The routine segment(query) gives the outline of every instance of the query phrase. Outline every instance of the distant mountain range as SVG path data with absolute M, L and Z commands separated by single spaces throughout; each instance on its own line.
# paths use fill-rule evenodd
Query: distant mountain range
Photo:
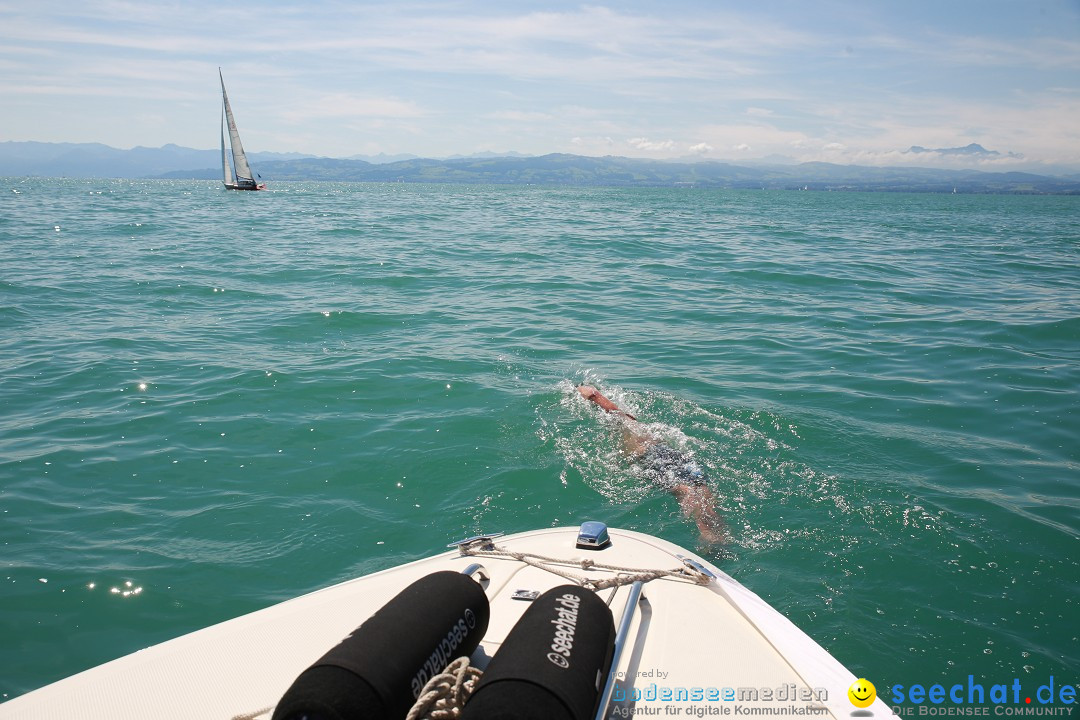
M 181 170 L 221 168 L 220 149 L 200 150 L 168 144 L 159 148 L 138 147 L 124 150 L 97 143 L 53 143 L 0 141 L 0 176 L 88 177 L 141 178 L 155 177 Z M 271 161 L 309 159 L 317 156 L 297 153 L 247 152 L 249 160 L 256 165 Z M 387 155 L 381 153 L 375 156 L 355 155 L 346 160 L 358 160 L 373 164 L 381 164 L 419 159 L 415 154 Z M 473 157 L 498 157 L 492 153 L 482 153 Z M 507 153 L 507 156 L 526 157 L 515 153 Z
M 1024 156 L 1021 152 L 1010 152 L 1006 154 L 1002 154 L 996 150 L 988 150 L 976 142 L 959 148 L 925 148 L 915 145 L 907 149 L 907 154 L 936 154 L 943 158 L 965 158 L 971 160 L 993 160 L 999 158 L 1011 158 L 1015 160 L 1023 160 Z
M 1011 152 L 1003 156 L 1000 152 L 986 149 L 975 142 L 963 147 L 929 149 L 919 146 L 911 146 L 907 154 L 935 154 L 948 157 L 958 157 L 978 159 L 990 159 L 1002 157 L 1021 159 L 1024 155 Z
M 404 156 L 383 156 L 334 159 L 295 154 L 249 153 L 249 159 L 264 181 L 314 180 L 384 182 L 631 186 L 683 186 L 729 188 L 988 193 L 1080 194 L 1080 176 L 1051 176 L 1019 172 L 989 172 L 902 167 L 869 167 L 823 163 L 740 165 L 711 161 L 662 161 L 616 157 L 588 157 L 555 153 L 537 157 L 510 154 L 436 160 Z M 178 147 L 118 149 L 98 144 L 65 144 L 0 142 L 0 176 L 110 177 L 220 180 L 220 151 Z M 974 144 L 965 148 L 929 150 L 913 147 L 909 152 L 996 154 Z

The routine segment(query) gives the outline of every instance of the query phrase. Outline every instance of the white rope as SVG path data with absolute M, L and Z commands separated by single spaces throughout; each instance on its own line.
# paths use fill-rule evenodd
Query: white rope
M 583 587 L 597 590 L 631 584 L 637 581 L 646 582 L 664 577 L 680 577 L 702 585 L 708 585 L 711 579 L 709 575 L 687 564 L 670 570 L 633 568 L 597 563 L 589 558 L 578 561 L 556 558 L 527 553 L 517 552 L 495 547 L 488 549 L 477 546 L 490 542 L 485 539 L 480 539 L 471 544 L 460 546 L 460 552 L 464 555 L 479 556 L 508 557 L 563 577 Z M 622 574 L 602 579 L 587 578 L 553 566 L 548 563 L 580 566 L 582 570 L 597 569 L 614 571 Z
M 461 710 L 482 674 L 481 670 L 469 666 L 469 656 L 462 656 L 451 662 L 442 673 L 432 677 L 422 689 L 417 700 L 406 716 L 406 720 L 454 720 L 460 716 Z
M 270 706 L 251 713 L 236 715 L 230 720 L 254 720 L 262 715 L 268 715 L 275 709 L 274 706 Z

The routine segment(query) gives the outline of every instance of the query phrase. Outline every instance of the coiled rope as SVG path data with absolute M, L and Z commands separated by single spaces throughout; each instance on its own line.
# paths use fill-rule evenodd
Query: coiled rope
M 469 665 L 471 659 L 467 656 L 462 656 L 451 662 L 442 673 L 432 677 L 422 689 L 417 700 L 406 716 L 406 720 L 454 720 L 460 716 L 462 708 L 474 689 L 482 674 L 480 670 Z

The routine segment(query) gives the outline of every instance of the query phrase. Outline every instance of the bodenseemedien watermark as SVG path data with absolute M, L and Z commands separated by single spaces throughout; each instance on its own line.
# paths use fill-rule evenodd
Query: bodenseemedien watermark
M 611 699 L 616 702 L 683 702 L 784 702 L 801 703 L 822 702 L 828 700 L 828 691 L 824 688 L 799 687 L 794 683 L 788 683 L 775 687 L 707 687 L 659 686 L 652 682 L 648 686 L 627 688 L 617 683 Z
M 614 704 L 609 713 L 609 720 L 623 719 L 633 717 L 676 717 L 699 718 L 722 716 L 824 716 L 830 713 L 822 703 L 828 698 L 828 692 L 823 688 L 799 687 L 793 683 L 772 687 L 740 687 L 668 686 L 651 683 L 647 686 L 627 688 L 617 683 L 611 698 Z M 648 676 L 664 678 L 666 674 L 657 673 Z
M 608 717 L 612 720 L 636 717 L 681 717 L 700 718 L 722 716 L 824 716 L 829 714 L 828 708 L 817 705 L 796 705 L 754 706 L 736 704 L 732 705 L 650 705 L 616 706 L 612 708 Z

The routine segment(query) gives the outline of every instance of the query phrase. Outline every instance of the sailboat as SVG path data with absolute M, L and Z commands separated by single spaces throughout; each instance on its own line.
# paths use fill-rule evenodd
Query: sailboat
M 221 82 L 223 102 L 221 137 L 221 144 L 223 175 L 223 182 L 226 189 L 239 190 L 265 190 L 265 184 L 257 183 L 251 170 L 242 145 L 222 76 L 219 67 L 219 78 Z M 225 145 L 226 124 L 228 129 L 232 159 L 231 165 Z

